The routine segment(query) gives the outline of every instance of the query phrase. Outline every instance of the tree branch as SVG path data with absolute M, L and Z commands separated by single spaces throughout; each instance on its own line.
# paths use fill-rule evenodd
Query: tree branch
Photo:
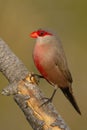
M 69 130 L 68 126 L 66 125 L 64 121 L 58 113 L 54 107 L 52 103 L 50 103 L 41 107 L 39 106 L 47 99 L 43 99 L 44 97 L 44 95 L 40 90 L 38 86 L 38 80 L 39 80 L 37 76 L 32 75 L 32 73 L 29 73 L 27 69 L 20 59 L 12 52 L 2 39 L 0 39 L 0 70 L 8 80 L 9 81 L 9 85 L 5 88 L 3 89 L 2 94 L 5 95 L 13 95 L 14 99 L 18 105 L 24 113 L 27 120 L 30 124 L 34 130 Z

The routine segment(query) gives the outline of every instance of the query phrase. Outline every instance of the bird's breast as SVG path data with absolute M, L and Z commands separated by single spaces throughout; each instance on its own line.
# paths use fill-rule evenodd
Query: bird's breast
M 36 45 L 34 49 L 34 50 L 33 54 L 34 62 L 37 68 L 44 77 L 47 77 L 47 70 L 49 70 L 50 66 L 49 68 L 52 57 L 52 53 L 50 49 L 50 46 L 48 45 L 49 46 L 45 45 L 47 46 L 43 45 L 39 46 L 41 45 Z

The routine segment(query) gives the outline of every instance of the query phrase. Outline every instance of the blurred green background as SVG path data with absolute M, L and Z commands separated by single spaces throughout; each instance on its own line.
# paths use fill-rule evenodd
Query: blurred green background
M 16 55 L 22 60 L 29 70 L 30 71 L 32 71 L 37 72 L 32 59 L 32 51 L 35 41 L 29 37 L 29 33 L 39 28 L 47 28 L 52 30 L 58 33 L 59 36 L 62 41 L 66 54 L 68 61 L 69 67 L 71 71 L 73 78 L 74 82 L 73 83 L 73 91 L 78 103 L 82 113 L 82 116 L 79 116 L 71 105 L 59 90 L 55 96 L 53 103 L 55 104 L 56 108 L 69 126 L 72 130 L 87 130 L 87 1 L 85 0 L 81 1 L 77 0 L 60 0 L 62 1 L 56 0 L 43 0 L 45 1 L 39 0 L 0 0 L 0 37 L 4 39 Z M 1 95 L 0 96 L 0 130 L 25 130 L 32 130 L 32 129 L 25 119 L 25 117 L 14 101 L 12 97 L 8 97 Z M 40 84 L 40 87 L 48 97 L 50 96 L 53 90 L 53 89 L 46 81 L 42 80 Z M 0 92 L 8 83 L 8 82 L 2 74 L 0 74 Z

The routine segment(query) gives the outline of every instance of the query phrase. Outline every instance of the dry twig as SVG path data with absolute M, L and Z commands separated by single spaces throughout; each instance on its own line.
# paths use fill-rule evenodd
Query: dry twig
M 2 90 L 2 94 L 5 95 L 13 95 L 14 99 L 24 113 L 26 117 L 26 118 L 34 130 L 69 130 L 68 126 L 66 125 L 64 121 L 59 114 L 55 109 L 52 103 L 50 103 L 41 107 L 39 106 L 47 99 L 42 100 L 44 96 L 43 94 L 38 87 L 38 81 L 37 77 L 32 75 L 32 73 L 29 73 L 27 69 L 20 59 L 11 51 L 6 43 L 1 39 L 0 40 L 0 70 L 8 80 L 9 81 L 9 85 L 5 88 Z

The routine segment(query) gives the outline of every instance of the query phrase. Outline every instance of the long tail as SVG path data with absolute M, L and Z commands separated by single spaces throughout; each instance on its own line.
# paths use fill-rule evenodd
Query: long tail
M 80 109 L 79 108 L 74 97 L 72 93 L 70 92 L 69 87 L 65 88 L 60 88 L 64 94 L 73 106 L 77 112 L 81 115 Z

